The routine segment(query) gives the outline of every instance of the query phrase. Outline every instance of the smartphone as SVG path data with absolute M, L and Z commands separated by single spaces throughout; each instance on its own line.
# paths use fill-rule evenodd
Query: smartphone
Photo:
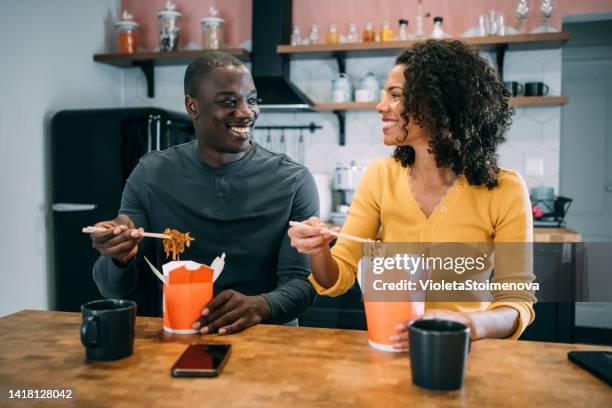
M 231 344 L 191 344 L 187 348 L 175 363 L 171 370 L 172 377 L 215 377 L 220 374 L 229 356 L 231 349 Z
M 568 353 L 568 359 L 584 369 L 588 371 L 612 387 L 612 352 L 604 351 L 572 351 Z

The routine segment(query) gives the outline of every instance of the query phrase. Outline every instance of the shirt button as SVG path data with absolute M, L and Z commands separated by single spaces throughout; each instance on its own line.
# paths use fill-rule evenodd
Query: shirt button
M 431 230 L 432 229 L 432 225 L 430 223 L 426 223 L 425 225 L 425 229 L 427 230 Z
M 223 195 L 222 192 L 218 192 L 217 195 L 218 198 L 222 198 Z
M 442 213 L 446 213 L 448 212 L 448 208 L 445 206 L 444 206 L 440 208 L 440 210 Z

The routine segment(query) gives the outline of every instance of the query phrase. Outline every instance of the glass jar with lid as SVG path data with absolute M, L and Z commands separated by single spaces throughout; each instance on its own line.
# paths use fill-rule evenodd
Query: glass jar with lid
M 165 5 L 165 9 L 159 12 L 158 15 L 160 26 L 160 51 L 174 51 L 178 50 L 180 38 L 180 30 L 178 22 L 182 15 L 180 12 L 176 11 L 176 5 L 170 0 L 168 0 Z
M 372 22 L 368 21 L 365 26 L 365 28 L 362 34 L 362 41 L 365 42 L 374 42 L 376 34 L 374 30 L 374 25 Z
M 220 49 L 224 47 L 224 29 L 225 19 L 218 17 L 218 11 L 214 6 L 210 6 L 210 13 L 212 15 L 201 20 L 202 32 L 202 49 Z
M 132 20 L 133 16 L 128 11 L 124 10 L 122 16 L 122 20 L 117 22 L 115 25 L 117 29 L 118 39 L 118 51 L 121 53 L 135 53 L 138 49 L 138 40 L 137 31 L 139 24 Z

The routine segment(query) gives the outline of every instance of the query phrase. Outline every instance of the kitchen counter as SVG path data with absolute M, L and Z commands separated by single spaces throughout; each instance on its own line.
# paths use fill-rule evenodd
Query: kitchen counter
M 582 241 L 581 235 L 573 230 L 566 228 L 546 228 L 536 227 L 533 234 L 534 236 L 534 242 L 538 242 L 545 243 L 549 242 L 552 243 L 574 243 Z
M 87 363 L 79 337 L 80 315 L 74 313 L 22 311 L 0 319 L 0 382 L 4 407 L 8 389 L 72 388 L 76 397 L 69 405 L 90 407 L 107 406 L 120 407 L 143 406 L 186 407 L 193 404 L 226 408 L 238 406 L 436 406 L 587 406 L 600 407 L 609 405 L 612 398 L 612 388 L 567 360 L 567 352 L 573 350 L 611 350 L 605 347 L 506 340 L 483 340 L 472 343 L 464 389 L 452 392 L 434 392 L 420 389 L 412 384 L 409 359 L 406 354 L 376 351 L 368 346 L 364 331 L 261 325 L 251 328 L 239 334 L 226 337 L 164 334 L 159 318 L 137 318 L 135 353 L 130 357 L 112 362 Z M 218 378 L 178 379 L 170 377 L 170 368 L 188 344 L 193 342 L 232 343 L 233 350 L 223 373 Z
M 572 243 L 581 242 L 582 239 L 580 234 L 568 228 L 553 228 L 535 227 L 533 230 L 533 242 L 550 243 Z M 336 227 L 341 227 L 341 226 L 328 222 L 327 224 L 329 228 Z

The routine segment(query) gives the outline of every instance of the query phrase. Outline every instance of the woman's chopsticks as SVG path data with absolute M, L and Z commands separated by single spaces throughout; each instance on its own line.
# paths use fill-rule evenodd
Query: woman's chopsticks
M 144 232 L 143 235 L 145 237 L 155 238 L 162 239 L 170 239 L 172 238 L 168 235 L 157 233 Z M 83 233 L 86 233 L 101 232 L 109 230 L 105 228 L 88 226 L 89 227 L 84 227 L 82 230 Z
M 345 238 L 351 240 L 363 243 L 369 243 L 374 241 L 370 239 L 366 239 L 355 236 L 348 234 L 337 232 L 330 229 L 322 229 L 326 232 L 334 236 L 339 237 Z M 312 228 L 316 228 L 302 222 L 293 221 L 289 221 L 289 225 L 293 227 L 304 226 Z

